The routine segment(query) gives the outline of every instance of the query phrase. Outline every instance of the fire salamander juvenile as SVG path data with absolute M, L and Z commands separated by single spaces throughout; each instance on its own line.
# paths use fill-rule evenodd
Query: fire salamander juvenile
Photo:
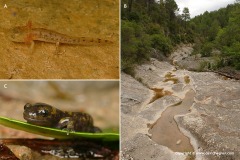
M 81 112 L 72 112 L 62 111 L 50 105 L 43 103 L 39 103 L 31 104 L 27 103 L 24 107 L 24 111 L 23 116 L 25 120 L 27 120 L 28 123 L 41 126 L 48 127 L 63 129 L 70 131 L 87 132 L 93 133 L 100 132 L 101 132 L 101 130 L 93 125 L 93 119 L 89 114 Z

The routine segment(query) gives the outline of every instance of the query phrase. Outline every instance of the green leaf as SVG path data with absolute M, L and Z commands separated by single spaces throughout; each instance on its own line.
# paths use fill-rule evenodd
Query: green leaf
M 5 126 L 8 127 L 16 129 L 21 130 L 32 133 L 44 136 L 56 138 L 61 139 L 91 139 L 107 141 L 119 141 L 119 134 L 117 133 L 92 133 L 74 132 L 69 132 L 65 130 L 55 129 L 57 128 L 51 128 L 34 125 L 21 121 L 4 117 L 0 117 L 0 124 Z

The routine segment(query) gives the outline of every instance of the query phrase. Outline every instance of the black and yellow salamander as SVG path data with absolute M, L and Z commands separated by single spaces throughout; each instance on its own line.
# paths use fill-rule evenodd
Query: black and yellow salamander
M 72 112 L 62 111 L 50 105 L 43 103 L 37 103 L 33 104 L 27 103 L 24 107 L 24 111 L 23 116 L 26 121 L 31 124 L 47 127 L 57 128 L 66 130 L 70 131 L 83 132 L 87 132 L 94 133 L 103 132 L 99 128 L 94 126 L 93 123 L 93 119 L 89 114 L 81 112 Z

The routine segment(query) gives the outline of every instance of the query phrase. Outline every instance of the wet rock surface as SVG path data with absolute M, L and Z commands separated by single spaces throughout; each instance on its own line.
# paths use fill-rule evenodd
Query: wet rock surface
M 134 78 L 122 73 L 122 101 L 124 102 L 122 106 L 122 155 L 123 159 L 175 159 L 186 159 L 184 158 L 193 159 L 220 160 L 225 159 L 240 159 L 239 151 L 240 139 L 239 140 L 240 132 L 239 116 L 240 112 L 240 82 L 237 80 L 224 78 L 220 75 L 210 72 L 193 72 L 185 70 L 178 70 L 172 65 L 166 62 L 161 62 L 155 59 L 151 59 L 149 63 L 136 67 L 136 74 Z M 148 131 L 154 124 L 166 109 L 174 104 L 176 105 L 183 100 L 184 97 L 189 90 L 195 91 L 194 101 L 190 108 L 189 113 L 184 115 L 175 115 L 174 119 L 177 123 L 179 129 L 183 134 L 189 138 L 194 150 L 195 157 L 191 156 L 180 156 L 168 148 L 151 140 L 151 136 Z M 155 94 L 152 88 L 156 88 L 171 92 L 173 94 L 160 97 L 151 103 L 149 103 L 151 99 Z M 138 103 L 134 103 L 126 97 L 133 97 L 138 100 Z M 182 140 L 180 139 L 174 143 L 181 146 Z M 130 108 L 135 108 L 130 112 L 125 112 Z M 181 143 L 176 143 L 180 141 Z
M 239 130 L 240 126 L 239 122 L 240 118 L 239 116 L 240 112 L 240 105 L 239 101 L 240 89 L 239 81 L 231 80 L 223 80 L 217 75 L 213 73 L 190 73 L 196 92 L 195 102 L 192 107 L 192 112 L 189 114 L 178 118 L 179 124 L 183 126 L 193 134 L 197 139 L 200 145 L 199 151 L 217 152 L 225 155 L 219 156 L 215 155 L 205 156 L 206 159 L 240 159 L 239 154 L 240 150 L 238 146 L 240 145 L 240 139 L 239 141 L 240 132 Z
M 132 77 L 123 73 L 122 74 L 122 94 L 121 98 L 123 103 L 121 107 L 122 111 L 121 116 L 121 141 L 122 159 L 147 159 L 149 158 L 158 160 L 159 159 L 185 159 L 185 156 L 175 155 L 173 151 L 172 151 L 166 147 L 162 146 L 151 140 L 148 134 L 148 124 L 153 123 L 159 118 L 158 114 L 161 107 L 159 109 L 159 105 L 164 105 L 165 107 L 173 105 L 179 103 L 180 99 L 176 97 L 170 96 L 166 96 L 165 98 L 157 100 L 150 104 L 148 103 L 153 95 L 153 92 L 145 86 L 143 85 Z M 138 103 L 132 103 L 132 99 L 134 93 L 134 97 L 138 96 Z M 130 106 L 132 111 L 126 112 Z

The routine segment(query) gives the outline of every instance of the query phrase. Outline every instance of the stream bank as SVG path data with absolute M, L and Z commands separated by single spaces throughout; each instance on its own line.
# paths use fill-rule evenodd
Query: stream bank
M 239 97 L 240 93 L 240 85 L 239 81 L 232 79 L 227 79 L 215 73 L 209 72 L 195 72 L 179 69 L 172 65 L 166 62 L 162 62 L 152 58 L 149 63 L 138 66 L 135 69 L 136 74 L 134 78 L 122 72 L 122 118 L 122 127 L 121 131 L 122 139 L 122 159 L 127 159 L 131 158 L 136 159 L 196 159 L 206 160 L 235 159 L 240 159 L 239 153 L 240 151 L 239 147 L 240 143 L 239 137 L 240 133 L 239 115 L 240 101 Z M 149 128 L 153 129 L 164 114 L 171 106 L 178 107 L 184 103 L 185 95 L 191 91 L 194 91 L 193 97 L 187 113 L 182 114 L 178 113 L 173 116 L 178 128 L 184 136 L 188 138 L 190 143 L 193 148 L 194 152 L 189 151 L 196 156 L 184 154 L 188 149 L 184 152 L 181 150 L 172 149 L 168 146 L 160 144 L 150 137 L 154 135 L 149 134 Z M 172 140 L 176 146 L 183 143 L 183 139 Z M 162 96 L 156 96 L 156 89 L 160 89 L 162 93 L 169 93 Z M 164 132 L 158 136 L 164 138 Z
M 201 54 L 192 55 L 193 49 L 194 44 L 183 44 L 176 47 L 176 49 L 169 57 L 169 58 L 173 65 L 175 65 L 177 68 L 184 69 L 191 71 L 198 71 L 204 72 L 202 71 L 209 72 L 209 71 L 217 73 L 228 78 L 239 80 L 240 80 L 240 71 L 235 69 L 232 67 L 227 66 L 219 68 L 217 66 L 217 62 L 218 64 L 220 59 L 219 56 L 206 57 L 202 57 Z M 221 54 L 221 52 L 217 50 L 216 50 L 211 53 L 217 55 Z

